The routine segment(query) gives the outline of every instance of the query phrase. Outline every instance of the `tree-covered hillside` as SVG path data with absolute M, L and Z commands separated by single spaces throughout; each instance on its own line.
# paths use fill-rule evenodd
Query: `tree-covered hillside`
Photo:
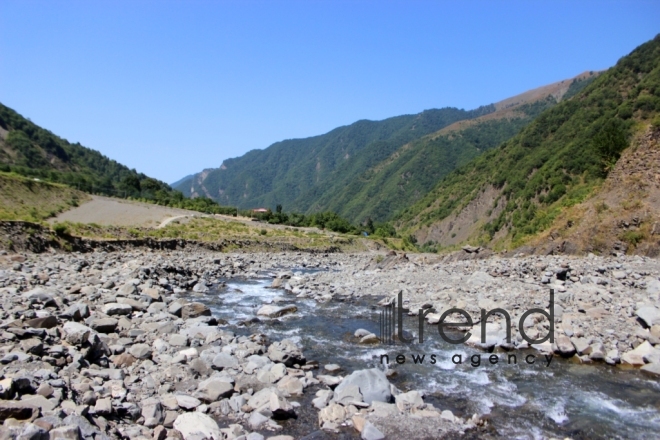
M 487 106 L 471 111 L 450 108 L 428 110 L 416 115 L 406 115 L 379 121 L 359 121 L 348 126 L 337 128 L 326 134 L 309 138 L 288 140 L 276 143 L 264 150 L 254 150 L 238 158 L 226 160 L 220 168 L 202 172 L 177 187 L 187 195 L 212 197 L 221 203 L 246 208 L 261 206 L 273 208 L 280 203 L 287 211 L 294 210 L 303 212 L 322 211 L 328 209 L 316 203 L 324 196 L 331 199 L 340 195 L 344 188 L 366 171 L 387 158 L 403 145 L 439 130 L 457 121 L 473 118 L 492 112 L 493 106 Z
M 370 168 L 342 188 L 337 183 L 332 191 L 326 192 L 313 206 L 323 207 L 340 213 L 349 218 L 363 221 L 370 218 L 379 221 L 391 219 L 397 212 L 409 206 L 429 192 L 442 177 L 484 152 L 498 145 L 513 136 L 543 110 L 556 104 L 556 100 L 550 96 L 532 104 L 521 105 L 508 117 L 488 119 L 471 124 L 459 130 L 453 130 L 447 133 L 436 133 L 411 142 L 398 150 L 389 158 Z
M 519 244 L 526 238 L 547 228 L 562 210 L 584 200 L 602 181 L 626 147 L 632 134 L 645 128 L 660 111 L 660 36 L 638 48 L 569 99 L 543 112 L 516 136 L 452 172 L 415 205 L 401 213 L 397 220 L 401 230 L 414 233 L 422 242 L 444 245 L 456 243 L 449 231 L 464 228 L 471 230 L 470 239 L 487 244 L 494 239 L 504 243 Z M 475 205 L 491 189 L 498 195 L 489 201 L 490 208 L 480 217 L 468 219 L 460 215 L 471 210 L 477 212 Z
M 0 171 L 10 172 L 51 182 L 62 183 L 85 192 L 113 196 L 139 198 L 166 205 L 208 212 L 229 212 L 236 209 L 223 208 L 209 198 L 188 199 L 165 183 L 129 168 L 103 155 L 99 152 L 82 146 L 78 143 L 72 144 L 25 118 L 12 109 L 0 104 Z

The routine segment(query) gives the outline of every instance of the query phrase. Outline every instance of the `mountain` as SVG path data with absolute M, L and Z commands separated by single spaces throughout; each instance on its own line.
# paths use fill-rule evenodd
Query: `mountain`
M 73 144 L 36 125 L 13 110 L 0 103 L 0 166 L 3 171 L 12 171 L 19 174 L 40 178 L 54 182 L 64 183 L 87 192 L 96 192 L 110 195 L 133 196 L 148 196 L 160 191 L 170 192 L 171 188 L 166 184 L 129 168 L 103 155 L 99 152 L 82 146 L 78 143 Z
M 174 190 L 165 183 L 129 168 L 103 155 L 99 152 L 85 147 L 78 143 L 72 144 L 49 131 L 36 125 L 13 110 L 0 103 L 0 172 L 9 172 L 53 183 L 61 183 L 85 192 L 113 196 L 138 198 L 164 205 L 206 212 L 230 214 L 236 212 L 235 208 L 220 207 L 216 202 L 206 198 L 186 199 L 181 192 Z
M 585 86 L 598 75 L 592 72 L 518 95 L 498 103 L 469 111 L 447 108 L 391 118 L 381 121 L 360 121 L 319 136 L 278 142 L 263 150 L 254 150 L 240 157 L 224 161 L 220 168 L 204 170 L 190 178 L 181 179 L 174 187 L 189 196 L 207 196 L 224 204 L 246 208 L 283 206 L 286 211 L 313 212 L 334 211 L 354 222 L 363 222 L 369 219 L 380 221 L 391 219 L 395 214 L 421 198 L 443 177 L 457 167 L 513 136 L 543 110 Z
M 566 237 L 561 247 L 577 251 L 592 250 L 606 251 L 610 240 L 639 244 L 642 239 L 655 240 L 651 221 L 660 214 L 652 189 L 659 173 L 655 140 L 660 120 L 660 35 L 642 45 L 568 99 L 544 111 L 514 137 L 452 172 L 417 203 L 403 211 L 396 219 L 396 224 L 401 233 L 408 234 L 423 247 L 430 250 L 467 242 L 501 248 L 516 247 L 536 239 L 545 232 L 556 231 L 544 245 L 551 251 L 558 243 L 551 243 L 555 238 Z M 570 235 L 577 230 L 582 219 L 576 209 L 592 201 L 613 185 L 628 197 L 611 197 L 616 207 L 599 207 L 600 222 L 617 221 L 610 215 L 627 203 L 630 209 L 643 207 L 638 216 L 621 220 L 626 224 L 635 226 L 640 234 L 622 233 L 600 237 L 604 242 L 598 246 L 593 239 L 581 239 L 580 243 L 571 242 Z M 630 145 L 644 152 L 645 160 L 633 159 L 647 167 L 636 184 L 620 176 L 633 173 L 631 169 L 622 172 L 618 160 L 622 155 L 628 160 L 638 157 L 627 150 Z M 624 184 L 642 186 L 646 189 L 621 188 Z M 613 184 L 611 172 L 620 178 Z M 566 218 L 568 211 L 576 214 L 574 218 Z M 598 221 L 592 228 L 599 229 Z
M 187 186 L 194 176 L 194 174 L 190 174 L 182 178 L 177 181 L 170 184 L 170 187 L 174 188 L 178 186 Z

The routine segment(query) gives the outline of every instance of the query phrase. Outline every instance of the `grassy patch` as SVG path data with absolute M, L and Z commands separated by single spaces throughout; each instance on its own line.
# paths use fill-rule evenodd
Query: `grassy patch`
M 78 205 L 82 202 L 88 200 L 89 196 L 84 193 L 60 184 L 53 184 L 10 173 L 0 172 L 0 220 L 20 220 L 36 222 L 40 222 Z

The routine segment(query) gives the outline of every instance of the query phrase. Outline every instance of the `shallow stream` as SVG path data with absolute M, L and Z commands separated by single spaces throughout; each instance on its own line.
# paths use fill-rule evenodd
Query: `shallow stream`
M 363 328 L 379 334 L 379 310 L 376 299 L 369 298 L 363 302 L 331 302 L 322 304 L 310 299 L 299 299 L 280 290 L 268 289 L 271 278 L 246 280 L 229 280 L 226 287 L 214 290 L 200 299 L 212 309 L 214 316 L 228 321 L 232 330 L 241 334 L 260 332 L 275 340 L 289 338 L 301 345 L 308 360 L 317 360 L 321 366 L 332 363 L 342 365 L 344 376 L 357 369 L 370 368 L 379 363 L 382 355 L 389 355 L 389 367 L 398 373 L 389 379 L 402 391 L 422 390 L 426 392 L 425 400 L 442 410 L 449 409 L 457 416 L 468 418 L 475 414 L 490 414 L 490 429 L 478 436 L 529 439 L 553 437 L 579 439 L 608 438 L 660 438 L 660 382 L 635 371 L 627 371 L 601 364 L 578 365 L 555 356 L 548 367 L 547 360 L 535 351 L 498 353 L 498 364 L 489 363 L 490 354 L 462 345 L 450 345 L 439 337 L 436 326 L 426 325 L 424 343 L 388 345 L 358 345 L 352 335 L 358 329 Z M 254 318 L 260 306 L 283 299 L 278 305 L 296 304 L 298 312 L 276 319 L 262 319 L 244 326 L 238 324 Z M 310 426 L 298 426 L 298 433 L 318 431 L 315 417 L 308 417 L 297 421 Z M 411 330 L 417 327 L 417 317 L 405 317 L 404 327 Z M 481 355 L 480 364 L 477 368 L 469 361 L 472 355 Z M 536 354 L 535 364 L 528 364 L 524 358 L 529 354 Z M 423 363 L 414 363 L 411 355 L 425 355 Z M 461 354 L 463 363 L 458 365 L 451 361 L 455 354 Z M 509 354 L 517 354 L 517 364 L 506 362 Z M 405 356 L 405 364 L 397 364 L 395 357 L 400 354 Z M 344 438 L 354 437 L 349 430 L 338 436 Z M 431 355 L 436 355 L 436 364 L 431 364 Z M 466 438 L 477 438 L 467 433 Z

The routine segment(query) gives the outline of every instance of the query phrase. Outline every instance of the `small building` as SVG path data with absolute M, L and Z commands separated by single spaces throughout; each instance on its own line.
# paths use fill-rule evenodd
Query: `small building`
M 252 210 L 253 213 L 267 213 L 269 210 L 265 208 L 257 208 Z

